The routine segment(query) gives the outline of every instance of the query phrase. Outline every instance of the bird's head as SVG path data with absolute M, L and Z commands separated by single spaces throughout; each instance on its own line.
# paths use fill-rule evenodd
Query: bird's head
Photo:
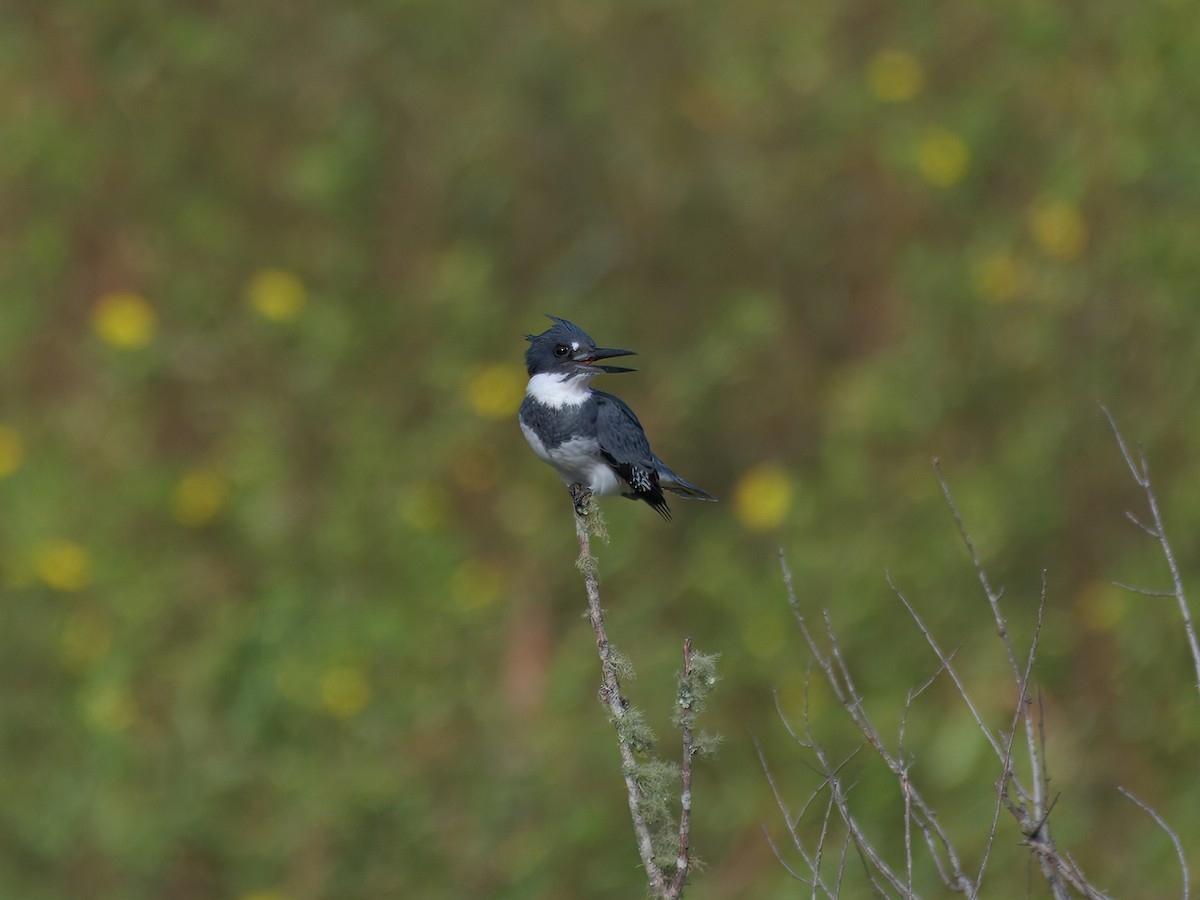
M 631 372 L 636 370 L 628 368 L 595 364 L 598 360 L 636 354 L 635 350 L 598 348 L 593 339 L 577 326 L 567 320 L 547 315 L 555 324 L 539 335 L 525 335 L 530 344 L 525 355 L 528 375 L 556 374 L 564 378 L 581 376 L 591 377 L 602 372 L 611 373 Z

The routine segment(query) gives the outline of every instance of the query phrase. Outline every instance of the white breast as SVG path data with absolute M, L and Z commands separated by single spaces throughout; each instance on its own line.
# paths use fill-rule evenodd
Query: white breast
M 532 429 L 521 422 L 522 432 L 536 454 L 555 469 L 566 484 L 583 484 L 599 495 L 617 493 L 621 487 L 620 481 L 607 463 L 600 455 L 598 443 L 593 439 L 572 439 L 552 448 L 547 448 Z
M 551 408 L 559 409 L 565 406 L 577 406 L 586 401 L 589 391 L 587 383 L 591 380 L 588 376 L 574 376 L 564 379 L 556 375 L 541 373 L 531 377 L 527 386 L 527 394 L 537 401 Z

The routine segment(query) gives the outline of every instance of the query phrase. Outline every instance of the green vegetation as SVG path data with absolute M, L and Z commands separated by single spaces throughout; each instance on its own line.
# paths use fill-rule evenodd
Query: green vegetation
M 782 545 L 806 609 L 828 608 L 866 704 L 893 736 L 907 691 L 931 676 L 937 662 L 886 583 L 885 568 L 947 648 L 991 722 L 1007 722 L 1014 699 L 989 613 L 928 461 L 937 455 L 1025 652 L 1045 567 L 1049 595 L 1036 675 L 1045 699 L 1056 839 L 1117 896 L 1174 896 L 1179 888 L 1170 842 L 1115 787 L 1128 787 L 1176 828 L 1200 871 L 1200 720 L 1190 661 L 1174 602 L 1121 592 L 1111 581 L 1169 586 L 1158 548 L 1122 517 L 1140 501 L 1095 401 L 1106 402 L 1129 439 L 1143 441 L 1184 575 L 1200 585 L 1200 317 L 1200 68 L 1200 24 L 1186 3 L 995 4 L 476 2 L 41 4 L 16 0 L 0 19 L 0 896 L 39 900 L 638 897 L 644 888 L 581 589 L 569 499 L 554 475 L 529 453 L 513 420 L 524 382 L 522 335 L 563 314 L 607 344 L 641 350 L 640 372 L 604 383 L 634 405 L 664 458 L 723 502 L 677 505 L 671 525 L 631 502 L 605 501 L 612 542 L 598 548 L 609 634 L 641 676 L 626 688 L 655 733 L 672 736 L 667 704 L 684 636 L 722 659 L 704 724 L 725 737 L 719 756 L 695 761 L 692 845 L 705 864 L 691 898 L 801 896 L 761 836 L 778 818 L 750 736 L 757 733 L 783 790 L 797 806 L 815 785 L 774 712 L 799 710 L 808 661 L 788 608 L 776 558 Z M 996 774 L 975 725 L 944 678 L 922 694 L 906 726 L 913 774 L 956 835 L 990 825 Z M 851 794 L 882 850 L 903 861 L 897 786 L 865 767 Z M 988 874 L 993 897 L 1024 895 L 1028 863 L 1003 823 Z M 854 745 L 827 690 L 807 699 L 835 754 Z

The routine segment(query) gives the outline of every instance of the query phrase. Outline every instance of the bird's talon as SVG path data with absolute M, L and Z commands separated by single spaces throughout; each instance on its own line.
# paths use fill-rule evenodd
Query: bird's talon
M 586 516 L 587 512 L 588 502 L 593 494 L 591 490 L 577 483 L 569 485 L 569 489 L 576 514 L 580 516 Z

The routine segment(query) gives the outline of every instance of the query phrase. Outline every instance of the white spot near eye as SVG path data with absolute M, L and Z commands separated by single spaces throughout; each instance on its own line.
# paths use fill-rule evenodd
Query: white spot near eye
M 572 349 L 577 351 L 579 348 L 580 344 L 576 341 L 571 343 Z

